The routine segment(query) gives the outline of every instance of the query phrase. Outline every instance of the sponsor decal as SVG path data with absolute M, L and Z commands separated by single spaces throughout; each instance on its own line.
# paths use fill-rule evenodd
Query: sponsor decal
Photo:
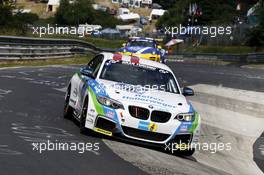
M 183 124 L 179 126 L 180 133 L 181 132 L 187 132 L 188 130 L 188 125 L 187 124 Z
M 151 105 L 149 105 L 149 108 L 151 109 L 155 108 Z
M 138 126 L 138 130 L 139 129 L 146 131 L 155 132 L 157 131 L 157 125 L 155 123 L 151 122 L 144 121 L 140 121 Z
M 129 51 L 134 51 L 134 52 L 138 51 L 142 49 L 142 47 L 138 46 L 134 46 L 136 47 L 128 47 L 127 49 L 131 50 Z
M 149 129 L 149 131 L 154 132 L 156 132 L 157 128 L 157 125 L 154 123 L 150 123 L 148 127 Z
M 112 111 L 107 111 L 105 115 L 105 116 L 113 119 L 115 117 L 115 113 Z
M 148 131 L 148 128 L 149 122 L 144 121 L 140 121 L 138 127 L 139 129 L 143 130 Z
M 112 136 L 112 132 L 104 130 L 99 128 L 96 128 L 93 130 L 97 132 L 105 135 Z
M 171 108 L 176 108 L 176 106 L 168 104 L 161 99 L 150 96 L 146 96 L 141 94 L 137 94 L 134 96 L 123 96 L 122 98 L 125 100 L 138 101 L 148 103 L 150 103 L 164 107 Z
M 78 93 L 77 88 L 74 88 L 73 92 L 73 96 L 76 97 L 77 97 Z

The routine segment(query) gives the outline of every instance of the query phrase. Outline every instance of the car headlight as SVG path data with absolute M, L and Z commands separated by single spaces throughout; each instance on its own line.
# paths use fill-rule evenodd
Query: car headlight
M 181 113 L 179 114 L 174 118 L 180 121 L 184 121 L 189 122 L 193 121 L 195 118 L 195 117 L 194 113 Z
M 119 102 L 110 98 L 101 96 L 97 96 L 97 101 L 101 104 L 108 107 L 115 109 L 124 109 L 124 106 Z
M 154 51 L 151 53 L 154 55 L 157 53 Z

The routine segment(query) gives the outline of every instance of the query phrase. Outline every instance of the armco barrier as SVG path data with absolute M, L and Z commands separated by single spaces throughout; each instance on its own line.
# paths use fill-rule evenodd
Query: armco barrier
M 258 53 L 240 54 L 221 54 L 217 53 L 207 54 L 203 54 L 185 53 L 181 53 L 179 54 L 171 55 L 167 56 L 167 59 L 171 60 L 180 61 L 217 61 L 235 62 L 240 63 L 264 63 L 264 53 Z
M 10 36 L 0 36 L 0 60 L 5 60 L 28 59 L 43 59 L 48 58 L 67 57 L 77 55 L 84 55 L 90 53 L 99 53 L 103 50 L 89 43 L 83 41 L 71 39 L 61 39 L 39 38 L 18 37 Z
M 91 53 L 95 54 L 103 51 L 110 52 L 115 52 L 117 49 L 99 48 L 91 44 L 84 41 L 72 39 L 63 39 L 41 38 L 20 37 L 10 36 L 0 36 L 0 60 L 6 60 L 29 59 L 44 59 L 49 58 L 68 57 L 78 55 L 85 55 Z M 264 53 L 235 54 L 225 54 L 213 53 L 207 54 L 185 53 L 178 53 L 180 54 L 170 55 L 166 58 L 170 60 L 203 61 L 225 61 L 229 62 L 250 63 L 264 63 Z

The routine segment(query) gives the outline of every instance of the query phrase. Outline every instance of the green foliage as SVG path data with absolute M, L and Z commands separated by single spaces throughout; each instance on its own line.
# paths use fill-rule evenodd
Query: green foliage
M 103 26 L 104 27 L 108 27 L 115 28 L 116 25 L 124 24 L 124 22 L 122 22 L 122 21 L 118 19 L 113 17 L 113 16 L 108 14 L 108 13 L 100 11 L 95 11 L 95 15 L 96 17 L 92 23 L 93 24 L 99 24 Z
M 176 2 L 178 0 L 153 0 L 153 3 L 157 3 L 161 5 L 164 9 L 168 9 L 172 7 Z
M 250 30 L 247 34 L 249 37 L 246 43 L 247 45 L 252 46 L 259 47 L 264 46 L 264 32 L 263 27 L 258 27 L 260 26 L 256 27 L 255 28 Z
M 70 4 L 68 0 L 61 0 L 60 2 L 60 6 L 55 16 L 55 20 L 58 24 L 71 25 L 75 25 L 83 23 L 91 23 L 94 19 L 94 11 L 91 6 L 91 2 L 88 0 L 77 0 L 73 3 Z
M 237 14 L 236 7 L 237 4 L 236 1 L 224 0 L 209 0 L 211 1 L 205 0 L 201 0 L 200 3 L 202 10 L 203 14 L 202 15 L 198 20 L 202 24 L 224 24 L 232 22 L 233 19 L 236 14 Z
M 189 7 L 190 3 L 196 2 L 198 4 L 202 11 L 202 15 L 199 17 L 195 17 L 198 21 L 197 25 L 203 25 L 224 24 L 231 23 L 234 17 L 237 13 L 236 8 L 237 2 L 233 0 L 232 1 L 228 0 L 201 0 L 197 1 L 193 0 L 171 0 L 168 2 L 171 2 L 171 6 L 166 14 L 160 18 L 157 24 L 158 27 L 163 26 L 174 26 L 180 24 L 187 24 L 190 17 L 188 15 Z
M 13 26 L 21 27 L 21 25 L 33 24 L 34 22 L 38 20 L 38 16 L 36 14 L 30 13 L 22 13 L 18 11 L 17 13 L 13 14 L 12 11 L 14 8 L 13 4 L 9 3 L 4 3 L 6 4 L 0 4 L 0 26 L 6 26 L 4 27 Z
M 77 64 L 81 64 L 83 65 L 88 63 L 94 56 L 95 55 L 89 55 L 85 56 L 80 56 L 69 58 L 61 58 L 53 59 L 53 58 L 42 60 L 18 60 L 10 61 L 12 60 L 5 61 L 1 61 L 0 64 L 0 68 L 3 67 L 8 67 L 25 66 L 38 66 L 55 65 L 68 65 Z
M 260 47 L 264 46 L 264 9 L 260 7 L 257 10 L 257 17 L 259 22 L 258 25 L 249 30 L 247 34 L 248 38 L 246 44 L 250 46 Z
M 10 21 L 11 23 L 13 17 L 12 14 L 12 6 L 8 5 L 0 5 L 0 26 L 2 26 L 10 24 Z
M 0 33 L 4 34 L 7 33 L 14 33 L 17 35 L 22 35 L 26 33 L 27 27 L 28 24 L 32 24 L 36 21 L 38 20 L 38 16 L 36 14 L 30 13 L 21 13 L 19 12 L 15 14 L 11 13 L 14 8 L 14 6 L 12 4 L 8 3 L 3 3 L 5 4 L 0 4 Z
M 17 13 L 13 16 L 14 24 L 19 26 L 28 24 L 32 24 L 38 20 L 39 19 L 38 15 L 31 13 Z
M 187 23 L 187 16 L 185 15 L 186 11 L 189 6 L 189 3 L 193 1 L 191 0 L 183 0 L 185 1 L 179 0 L 174 0 L 173 3 L 176 4 L 166 12 L 165 13 L 158 21 L 156 25 L 157 27 L 168 26 L 174 26 L 178 24 L 184 24 L 186 21 Z
M 92 8 L 90 0 L 76 0 L 74 3 L 70 4 L 68 0 L 61 0 L 59 9 L 58 10 L 55 16 L 55 21 L 57 24 L 66 25 L 75 25 L 88 23 L 89 24 L 96 24 L 101 25 L 104 27 L 113 27 L 116 25 L 121 23 L 121 22 L 112 16 L 105 12 L 97 11 L 96 11 Z

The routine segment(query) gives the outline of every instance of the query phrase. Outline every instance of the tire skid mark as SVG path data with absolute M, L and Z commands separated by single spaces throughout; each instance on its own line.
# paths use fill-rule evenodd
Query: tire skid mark
M 55 127 L 45 126 L 36 125 L 28 126 L 23 123 L 12 123 L 12 127 L 11 128 L 12 132 L 20 138 L 27 142 L 30 142 L 31 144 L 38 143 L 44 143 L 48 142 L 48 141 L 57 143 L 60 142 L 67 143 L 80 142 L 80 140 L 74 137 L 76 136 L 72 134 L 63 129 Z M 88 151 L 91 152 L 96 155 L 100 155 L 100 153 L 96 151 L 92 150 Z
M 8 145 L 0 145 L 0 155 L 8 155 L 12 156 L 13 155 L 21 155 L 24 153 L 14 150 L 11 149 L 11 147 L 10 149 Z

